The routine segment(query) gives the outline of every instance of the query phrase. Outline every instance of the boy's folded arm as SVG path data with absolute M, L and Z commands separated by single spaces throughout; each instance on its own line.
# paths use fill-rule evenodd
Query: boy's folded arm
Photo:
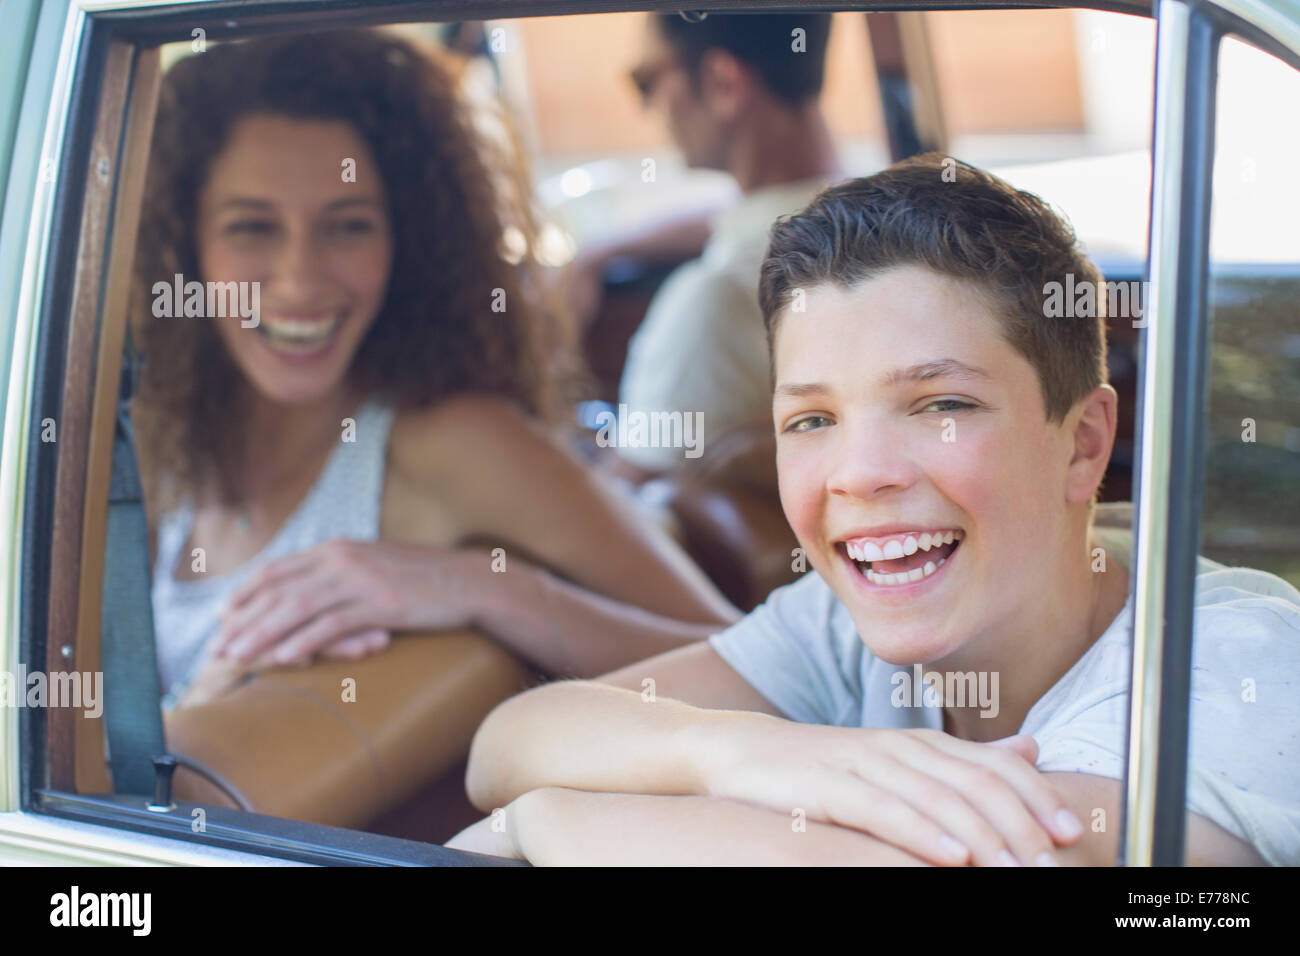
M 513 804 L 507 814 L 506 827 L 516 827 L 515 842 L 524 858 L 537 865 L 795 865 L 842 865 L 925 866 L 924 862 L 899 849 L 860 832 L 802 819 L 798 813 L 784 814 L 736 801 L 698 796 L 673 796 L 590 792 L 547 787 L 527 794 Z
M 522 794 L 548 785 L 596 791 L 684 795 L 703 791 L 697 730 L 703 725 L 736 725 L 780 714 L 704 642 L 659 655 L 594 681 L 564 681 L 541 686 L 503 702 L 482 723 L 472 743 L 466 780 L 467 793 L 474 805 L 486 812 L 505 805 Z
M 488 814 L 536 788 L 558 787 L 595 792 L 710 796 L 740 800 L 784 814 L 802 806 L 810 822 L 833 822 L 868 833 L 938 864 L 970 857 L 987 864 L 1003 850 L 1028 862 L 1060 840 L 1059 799 L 1024 760 L 1007 749 L 966 742 L 950 754 L 938 732 L 882 731 L 801 724 L 778 718 L 769 704 L 707 645 L 702 643 L 635 664 L 604 679 L 621 682 L 622 688 L 587 682 L 548 684 L 503 703 L 482 723 L 471 748 L 466 787 L 472 803 Z M 996 810 L 997 799 L 1014 799 L 1016 807 Z M 974 803 L 962 798 L 962 791 L 978 795 Z
M 737 801 L 699 796 L 673 796 L 586 792 L 561 788 L 544 788 L 526 794 L 510 806 L 506 823 L 521 854 L 537 865 L 928 865 L 916 857 L 862 832 L 800 818 L 797 808 L 788 815 Z M 1065 866 L 1115 866 L 1120 804 L 1120 781 L 1076 773 L 1049 773 L 1051 779 L 1077 814 L 1105 829 L 1089 829 L 1076 845 L 1058 849 L 1057 858 Z M 1263 865 L 1263 861 L 1253 849 L 1199 814 L 1188 813 L 1186 864 L 1194 866 Z

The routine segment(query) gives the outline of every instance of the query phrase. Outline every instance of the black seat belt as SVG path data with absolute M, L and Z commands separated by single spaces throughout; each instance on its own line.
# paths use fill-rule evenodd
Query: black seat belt
M 128 338 L 125 350 L 122 387 L 115 424 L 106 530 L 101 629 L 101 664 L 104 675 L 104 703 L 109 761 L 115 793 L 153 794 L 155 777 L 153 758 L 166 752 L 151 600 L 148 534 L 129 409 L 134 387 L 134 370 L 129 359 L 132 349 Z

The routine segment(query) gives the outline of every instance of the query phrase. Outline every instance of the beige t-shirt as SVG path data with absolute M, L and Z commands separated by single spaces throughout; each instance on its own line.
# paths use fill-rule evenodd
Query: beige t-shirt
M 711 237 L 701 257 L 680 266 L 664 281 L 631 342 L 620 387 L 620 402 L 626 415 L 699 414 L 705 443 L 732 428 L 771 421 L 771 386 L 766 336 L 757 297 L 759 270 L 767 249 L 769 230 L 777 217 L 802 210 L 827 183 L 812 180 L 760 189 L 749 194 L 714 220 Z M 666 472 L 680 466 L 687 457 L 682 447 L 661 447 L 635 441 L 618 445 L 619 452 L 639 467 Z

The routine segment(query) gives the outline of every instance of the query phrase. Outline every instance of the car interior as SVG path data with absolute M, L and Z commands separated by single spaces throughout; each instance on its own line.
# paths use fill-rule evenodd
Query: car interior
M 1108 317 L 1110 381 L 1119 394 L 1119 431 L 1101 494 L 1100 526 L 1127 529 L 1132 517 L 1139 360 L 1148 245 L 1155 26 L 1147 17 L 1097 10 L 840 11 L 834 15 L 823 102 L 847 173 L 861 176 L 919 151 L 938 150 L 988 168 L 1041 195 L 1069 217 L 1107 279 L 1135 289 L 1129 311 Z M 232 847 L 249 838 L 238 820 L 268 818 L 340 828 L 383 848 L 382 837 L 438 845 L 483 816 L 465 797 L 465 765 L 475 730 L 497 703 L 549 677 L 476 630 L 403 634 L 380 654 L 261 673 L 215 700 L 166 713 L 161 729 L 168 763 L 134 746 L 113 705 L 133 694 L 129 683 L 109 690 L 105 729 L 79 712 L 52 712 L 42 720 L 46 759 L 35 788 L 97 799 L 101 810 L 131 794 L 166 793 L 184 806 L 202 807 Z M 115 194 L 88 169 L 82 221 L 112 216 L 102 231 L 63 237 L 80 260 L 108 262 L 102 280 L 79 277 L 61 295 L 66 322 L 45 347 L 66 352 L 66 366 L 42 371 L 41 394 L 64 409 L 66 442 L 39 452 L 52 481 L 38 491 L 50 525 L 49 563 L 30 586 L 41 589 L 48 660 L 113 674 L 131 659 L 100 641 L 142 619 L 121 567 L 142 497 L 126 420 L 133 383 L 133 351 L 125 305 L 158 86 L 167 67 L 197 52 L 185 19 L 153 27 L 153 47 L 107 44 L 101 105 L 76 142 L 124 144 Z M 1300 89 L 1295 69 L 1245 42 L 1229 39 L 1221 69 L 1209 298 L 1212 318 L 1201 553 L 1213 560 L 1268 569 L 1300 585 L 1300 357 L 1300 247 L 1278 224 L 1298 198 L 1268 195 L 1260 185 L 1300 144 L 1267 118 Z M 462 59 L 467 94 L 501 101 L 526 152 L 549 235 L 569 257 L 587 243 L 649 222 L 666 207 L 717 206 L 734 199 L 734 185 L 722 173 L 686 168 L 661 122 L 645 113 L 626 77 L 647 14 L 631 12 L 377 25 Z M 677 542 L 735 608 L 746 613 L 799 575 L 797 547 L 770 475 L 753 463 L 771 452 L 772 432 L 761 425 L 711 437 L 701 458 L 641 490 L 657 502 Z M 593 461 L 592 411 L 615 408 L 629 344 L 661 283 L 692 256 L 616 259 L 603 272 L 598 306 L 581 335 L 586 388 L 573 409 L 572 453 Z M 306 32 L 320 27 L 307 16 L 285 11 L 261 30 Z M 637 176 L 645 157 L 655 158 L 663 181 L 650 198 Z M 1248 93 L 1262 75 L 1280 91 L 1267 105 Z M 339 697 L 348 679 L 367 690 L 350 701 Z M 215 23 L 206 42 L 225 42 Z

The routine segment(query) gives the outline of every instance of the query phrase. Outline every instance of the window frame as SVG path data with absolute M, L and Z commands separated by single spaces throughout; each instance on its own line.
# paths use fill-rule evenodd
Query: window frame
M 1217 111 L 1218 55 L 1223 38 L 1232 35 L 1254 45 L 1300 71 L 1300 24 L 1253 0 L 1157 0 L 1157 40 L 1150 234 L 1147 273 L 1151 293 L 1141 338 L 1135 439 L 1134 550 L 1130 583 L 1133 634 L 1124 796 L 1118 863 L 1136 866 L 1180 866 L 1185 860 L 1185 814 L 1160 809 L 1186 806 L 1192 646 L 1196 576 L 1204 499 L 1205 433 L 1209 394 L 1209 245 Z M 1271 43 L 1260 43 L 1256 34 L 1267 29 L 1275 34 Z M 1162 495 L 1163 507 L 1146 506 Z
M 202 27 L 211 42 L 277 32 L 422 21 L 511 18 L 601 12 L 672 11 L 681 0 L 392 0 L 360 8 L 351 0 L 76 0 L 67 4 L 41 156 L 54 162 L 52 179 L 33 181 L 33 212 L 22 259 L 0 475 L 0 535 L 21 545 L 0 559 L 0 649 L 10 663 L 43 661 L 45 670 L 98 668 L 99 581 L 82 581 L 82 559 L 95 540 L 103 553 L 103 508 L 96 519 L 85 492 L 109 460 L 128 284 L 145 164 L 159 77 L 157 48 Z M 1202 485 L 1200 418 L 1188 412 L 1205 409 L 1207 243 L 1214 122 L 1214 59 L 1220 38 L 1229 32 L 1300 69 L 1300 26 L 1262 0 L 1156 0 L 1156 8 L 1128 0 L 1088 2 L 889 2 L 798 3 L 799 10 L 985 10 L 1055 7 L 1159 16 L 1150 247 L 1151 319 L 1142 333 L 1134 527 L 1134 661 L 1121 860 L 1131 865 L 1182 862 L 1183 813 L 1158 815 L 1157 806 L 1182 805 L 1186 782 L 1186 736 L 1191 616 Z M 208 807 L 209 833 L 192 833 L 189 815 L 150 814 L 139 797 L 76 793 L 74 716 L 57 709 L 0 710 L 0 848 L 21 832 L 51 834 L 56 821 L 99 823 L 119 830 L 114 852 L 165 862 L 192 862 L 195 852 L 231 851 L 231 858 L 316 863 L 470 863 L 459 854 L 434 845 Z M 708 9 L 783 10 L 796 6 L 779 0 L 711 0 Z M 36 440 L 49 409 L 57 409 L 58 441 L 47 445 Z M 59 6 L 42 9 L 38 46 Z M 1163 508 L 1143 508 L 1156 491 L 1165 495 Z M 1180 222 L 1193 224 L 1192 242 L 1181 242 Z

